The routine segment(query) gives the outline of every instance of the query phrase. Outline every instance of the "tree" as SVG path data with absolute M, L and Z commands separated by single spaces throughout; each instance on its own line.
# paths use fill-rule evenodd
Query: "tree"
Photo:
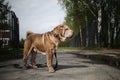
M 11 7 L 8 2 L 5 2 L 5 0 L 0 0 L 0 27 L 1 33 L 0 31 L 0 36 L 2 39 L 0 42 L 2 46 L 3 40 L 4 42 L 3 38 L 2 33 L 3 35 L 5 31 L 4 31 L 7 24 L 7 15 L 11 8 Z
M 65 19 L 65 23 L 74 30 L 75 34 L 75 37 L 79 32 L 80 34 L 80 39 L 79 40 L 82 44 L 82 34 L 81 30 L 82 26 L 81 27 L 80 23 L 83 23 L 84 20 L 85 19 L 80 17 L 85 17 L 81 15 L 85 15 L 81 12 L 84 11 L 83 7 L 81 7 L 81 4 L 80 6 L 78 5 L 82 3 L 79 2 L 79 0 L 59 0 L 59 2 L 63 7 L 64 8 L 66 9 L 66 13 L 67 15 Z M 80 8 L 82 9 L 79 9 Z
M 120 37 L 120 4 L 120 0 L 59 0 L 59 2 L 64 9 L 65 7 L 66 12 L 65 23 L 73 29 L 75 33 L 75 35 L 78 35 L 80 32 L 80 40 L 81 46 L 90 47 L 98 46 L 99 47 L 111 47 L 120 46 L 120 41 L 119 43 Z
M 102 8 L 102 20 L 101 27 L 102 25 L 101 32 L 101 42 L 103 43 L 101 43 L 103 47 L 111 47 L 112 48 L 118 45 L 120 45 L 120 43 L 117 41 L 120 40 L 120 36 L 119 37 L 116 35 L 120 35 L 120 34 L 118 31 L 120 30 L 119 23 L 120 25 L 119 20 L 120 22 L 120 9 L 119 11 L 120 6 L 118 5 L 120 5 L 120 1 L 118 0 L 106 0 L 102 1 L 101 10 Z
M 5 2 L 5 0 L 0 0 L 0 23 L 4 23 L 4 20 L 6 20 L 8 12 L 10 11 L 11 7 L 10 5 L 9 7 L 9 2 Z
M 20 48 L 24 48 L 24 45 L 25 39 L 22 38 L 20 41 L 19 46 Z
M 91 4 L 90 0 L 59 0 L 59 2 L 63 7 L 64 8 L 66 9 L 66 13 L 67 15 L 65 19 L 66 21 L 64 22 L 74 30 L 75 34 L 76 35 L 80 34 L 80 42 L 81 46 L 86 45 L 84 46 L 88 45 L 88 42 L 89 44 L 87 37 L 88 39 L 88 31 L 83 31 L 83 29 L 88 30 L 88 23 L 91 23 L 88 21 L 92 18 L 96 18 L 96 12 L 94 12 L 95 10 L 94 11 L 92 10 L 93 8 L 91 10 L 91 6 L 90 2 Z M 84 38 L 85 35 L 82 34 L 86 34 L 86 38 L 85 36 Z M 84 43 L 86 44 L 83 44 Z

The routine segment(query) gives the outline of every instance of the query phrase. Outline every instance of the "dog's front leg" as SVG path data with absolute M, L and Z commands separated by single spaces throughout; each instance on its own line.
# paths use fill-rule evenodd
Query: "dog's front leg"
M 51 50 L 48 50 L 47 53 L 47 65 L 50 73 L 56 72 L 55 71 L 52 65 L 53 58 L 53 54 Z

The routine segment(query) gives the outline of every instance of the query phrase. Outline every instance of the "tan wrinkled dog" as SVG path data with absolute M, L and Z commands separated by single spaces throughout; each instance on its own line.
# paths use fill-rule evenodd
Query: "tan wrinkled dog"
M 31 32 L 27 32 L 26 39 L 24 45 L 23 61 L 23 68 L 26 69 L 27 69 L 27 59 L 30 54 L 31 54 L 31 64 L 33 68 L 37 68 L 35 60 L 37 52 L 41 52 L 42 54 L 46 55 L 47 60 L 47 64 L 49 72 L 51 72 L 51 73 L 55 71 L 52 65 L 53 56 L 56 51 L 57 48 L 59 43 L 64 41 L 68 38 L 72 37 L 73 33 L 73 32 L 68 26 L 64 25 L 58 25 L 57 27 L 53 29 L 53 31 L 42 34 L 38 34 Z

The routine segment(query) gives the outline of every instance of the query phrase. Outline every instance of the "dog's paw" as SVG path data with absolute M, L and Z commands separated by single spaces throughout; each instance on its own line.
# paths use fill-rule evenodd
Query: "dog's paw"
M 34 65 L 32 65 L 33 70 L 34 69 L 38 68 L 38 66 Z
M 27 70 L 27 67 L 25 66 L 21 67 L 25 70 Z
M 49 71 L 50 73 L 54 73 L 56 71 L 52 68 L 54 67 L 49 67 Z

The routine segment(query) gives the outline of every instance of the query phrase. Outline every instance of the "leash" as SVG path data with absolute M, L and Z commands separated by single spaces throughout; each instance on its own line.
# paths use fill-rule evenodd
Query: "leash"
M 56 51 L 54 54 L 56 60 L 56 64 L 55 64 L 54 68 L 56 71 L 56 69 L 58 65 L 57 56 Z

